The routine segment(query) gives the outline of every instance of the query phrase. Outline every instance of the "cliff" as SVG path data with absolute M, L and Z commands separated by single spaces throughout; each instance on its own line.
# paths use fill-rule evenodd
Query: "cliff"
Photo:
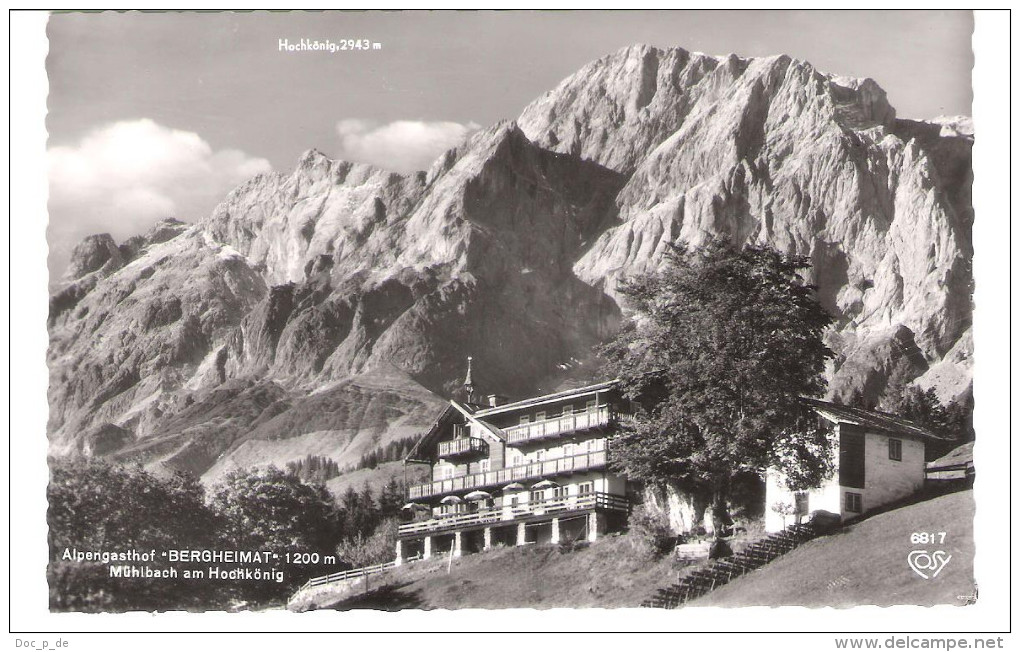
M 68 273 L 50 302 L 50 438 L 54 452 L 112 456 L 191 470 L 213 479 L 234 465 L 280 464 L 312 453 L 349 461 L 372 447 L 428 428 L 444 396 L 457 391 L 467 354 L 475 357 L 476 382 L 483 390 L 523 396 L 591 375 L 590 348 L 613 332 L 626 310 L 615 287 L 622 277 L 656 269 L 668 244 L 719 236 L 810 256 L 821 302 L 838 320 L 826 337 L 838 356 L 830 370 L 831 393 L 882 395 L 891 376 L 935 387 L 946 400 L 967 389 L 971 376 L 970 130 L 966 120 L 900 121 L 876 82 L 832 76 L 785 56 L 745 59 L 635 46 L 593 62 L 526 107 L 517 120 L 498 123 L 440 157 L 427 171 L 400 175 L 308 151 L 290 175 L 261 174 L 230 193 L 209 217 L 194 225 L 168 222 L 119 246 L 108 236 L 93 236 L 77 247 Z

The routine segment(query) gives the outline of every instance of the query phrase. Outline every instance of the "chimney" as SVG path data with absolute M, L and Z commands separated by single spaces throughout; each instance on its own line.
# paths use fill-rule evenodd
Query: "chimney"
M 490 394 L 492 395 L 488 395 L 488 403 L 490 407 L 497 407 L 506 403 L 507 403 L 507 397 L 495 394 Z

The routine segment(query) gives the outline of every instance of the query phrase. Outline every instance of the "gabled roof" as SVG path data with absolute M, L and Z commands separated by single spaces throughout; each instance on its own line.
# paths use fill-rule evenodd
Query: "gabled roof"
M 444 426 L 452 421 L 460 413 L 452 404 L 447 406 L 430 428 L 415 444 L 404 458 L 404 463 L 415 462 L 428 462 L 428 460 L 421 459 L 420 455 L 426 445 L 436 437 L 441 431 Z
M 484 408 L 474 413 L 476 417 L 486 416 L 508 412 L 541 404 L 578 397 L 609 389 L 615 386 L 619 381 L 613 380 L 600 383 L 525 399 L 493 407 Z
M 457 415 L 463 416 L 465 421 L 478 425 L 480 429 L 497 441 L 505 441 L 505 435 L 502 430 L 488 423 L 477 418 L 471 406 L 462 404 L 452 400 L 440 415 L 430 428 L 415 444 L 404 459 L 405 463 L 426 462 L 430 460 L 422 459 L 424 451 L 427 450 L 427 446 L 439 437 L 447 425 L 454 421 Z
M 941 441 L 952 441 L 951 437 L 934 432 L 922 426 L 904 418 L 882 412 L 842 405 L 810 398 L 802 397 L 802 401 L 822 417 L 833 423 L 840 424 L 847 424 L 894 434 Z
M 498 441 L 506 441 L 505 433 L 500 429 L 475 417 L 469 408 L 462 405 L 455 401 L 451 400 L 450 402 L 453 407 L 463 414 L 467 421 L 478 425 L 483 431 L 487 432 Z

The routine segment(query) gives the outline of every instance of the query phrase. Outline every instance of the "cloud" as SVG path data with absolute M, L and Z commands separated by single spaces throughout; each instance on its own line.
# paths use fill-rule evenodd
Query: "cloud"
M 481 126 L 472 122 L 467 124 L 452 122 L 396 121 L 381 125 L 372 120 L 348 119 L 338 122 L 336 127 L 341 146 L 339 157 L 346 160 L 371 164 L 384 169 L 405 173 L 428 168 L 435 159 L 447 150 L 460 144 Z
M 144 231 L 157 220 L 170 215 L 189 222 L 204 217 L 233 188 L 257 174 L 271 170 L 269 162 L 232 149 L 215 150 L 196 133 L 168 128 L 148 119 L 111 123 L 87 134 L 76 145 L 51 147 L 47 153 L 50 188 L 50 225 L 48 237 L 51 250 L 51 273 L 62 271 L 74 245 L 85 235 L 107 231 L 118 241 Z

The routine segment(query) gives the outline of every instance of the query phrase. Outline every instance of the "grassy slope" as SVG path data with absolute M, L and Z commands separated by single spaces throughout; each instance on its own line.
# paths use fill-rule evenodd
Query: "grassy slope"
M 674 575 L 670 559 L 647 562 L 635 552 L 629 535 L 607 537 L 583 549 L 562 553 L 554 545 L 501 548 L 487 553 L 470 555 L 455 560 L 448 574 L 446 558 L 412 564 L 393 576 L 387 588 L 332 606 L 342 609 L 365 608 L 412 609 L 603 607 L 635 607 L 651 593 L 651 587 L 667 584 Z M 319 606 L 331 606 L 321 600 Z
M 763 568 L 737 580 L 692 603 L 692 606 L 739 606 L 762 605 L 849 606 L 861 604 L 961 604 L 957 597 L 973 591 L 972 491 L 948 495 L 878 515 L 847 528 L 842 533 L 814 540 Z M 455 559 L 448 573 L 446 556 L 409 565 L 377 578 L 370 590 L 337 604 L 338 597 L 321 594 L 310 600 L 319 608 L 430 609 L 490 608 L 635 607 L 661 587 L 669 586 L 678 572 L 671 559 L 650 560 L 636 551 L 631 535 L 608 536 L 586 548 L 563 554 L 554 546 L 509 547 Z M 954 557 L 935 580 L 923 580 L 907 567 L 906 556 L 912 549 L 925 547 L 910 544 L 910 534 L 915 531 L 947 531 L 945 550 Z
M 352 487 L 357 491 L 361 491 L 366 484 L 371 488 L 377 499 L 382 489 L 392 478 L 396 478 L 400 483 L 405 480 L 409 483 L 425 482 L 428 478 L 428 468 L 421 465 L 410 465 L 406 467 L 399 461 L 381 463 L 373 469 L 363 469 L 346 472 L 326 482 L 327 489 L 337 498 L 342 497 L 348 487 Z
M 944 496 L 877 515 L 849 527 L 842 533 L 814 540 L 760 569 L 693 602 L 690 606 L 715 606 L 790 605 L 842 607 L 865 604 L 884 606 L 902 604 L 920 605 L 963 604 L 959 597 L 973 593 L 973 526 L 974 506 L 972 490 Z M 907 566 L 907 555 L 913 549 L 944 550 L 953 557 L 938 576 L 929 580 L 922 579 Z M 918 531 L 948 532 L 945 544 L 938 546 L 910 544 L 910 534 Z

